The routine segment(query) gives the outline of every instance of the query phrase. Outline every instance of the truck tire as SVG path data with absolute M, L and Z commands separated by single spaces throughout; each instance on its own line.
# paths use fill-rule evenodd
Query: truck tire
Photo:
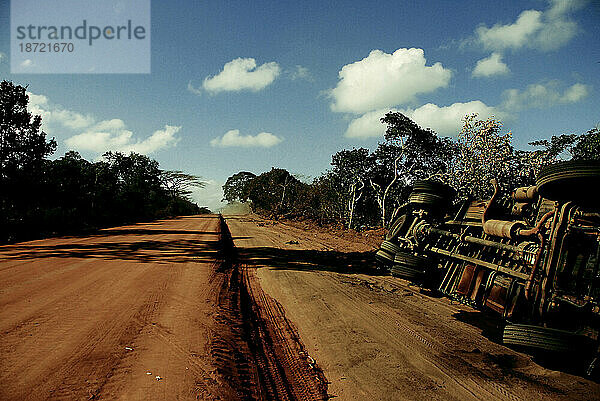
M 451 194 L 452 190 L 448 185 L 439 182 L 427 180 L 418 180 L 413 183 L 412 190 L 413 193 L 426 193 L 435 194 L 443 196 Z
M 385 240 L 380 244 L 380 249 L 384 250 L 392 254 L 393 255 L 401 251 L 401 248 L 396 244 L 390 241 L 386 240 Z
M 509 345 L 515 345 L 540 350 L 556 352 L 569 352 L 580 351 L 585 348 L 585 344 L 589 344 L 589 338 L 567 331 L 554 329 L 531 325 L 517 324 L 507 324 L 504 329 L 503 338 L 503 343 Z
M 381 249 L 376 252 L 375 257 L 378 266 L 382 266 L 384 267 L 391 266 L 394 262 L 394 255 L 384 250 Z
M 446 199 L 442 196 L 434 194 L 426 193 L 418 193 L 414 192 L 409 195 L 408 201 L 412 204 L 425 205 L 429 206 L 440 205 L 446 203 Z
M 557 201 L 570 201 L 568 200 L 583 201 L 591 200 L 596 197 L 595 192 L 588 189 L 600 186 L 600 162 L 596 161 L 569 161 L 554 164 L 543 167 L 538 174 L 536 181 L 538 188 L 538 193 L 544 198 Z
M 425 271 L 427 263 L 427 259 L 421 256 L 413 255 L 404 252 L 400 252 L 395 254 L 394 263 L 390 271 L 393 276 L 402 278 L 413 281 L 422 281 L 425 276 Z
M 408 219 L 406 214 L 403 214 L 394 221 L 390 227 L 386 235 L 386 240 L 390 240 L 397 237 L 400 232 L 403 228 Z M 409 224 L 411 220 L 409 220 Z

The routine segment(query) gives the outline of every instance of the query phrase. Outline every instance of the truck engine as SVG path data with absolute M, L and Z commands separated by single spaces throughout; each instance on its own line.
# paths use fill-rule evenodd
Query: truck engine
M 454 206 L 454 191 L 446 184 L 427 180 L 415 182 L 407 202 L 399 209 L 376 256 L 378 265 L 389 270 L 392 275 L 438 291 L 453 299 L 500 316 L 504 321 L 503 342 L 508 345 L 549 352 L 560 352 L 584 358 L 589 372 L 597 368 L 600 321 L 600 203 L 595 191 L 600 185 L 600 163 L 576 161 L 552 164 L 541 169 L 533 186 L 517 188 L 512 191 L 503 191 L 494 179 L 491 183 L 495 191 L 489 200 L 466 200 Z

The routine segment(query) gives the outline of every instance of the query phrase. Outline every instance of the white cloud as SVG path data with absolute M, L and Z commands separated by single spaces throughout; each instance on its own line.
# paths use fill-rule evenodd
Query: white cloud
M 34 94 L 30 92 L 26 92 L 26 93 L 28 97 L 28 106 L 30 107 L 34 106 L 35 107 L 39 106 L 46 105 L 48 104 L 48 100 L 47 96 Z
M 89 151 L 101 154 L 107 151 L 119 151 L 125 153 L 134 152 L 144 154 L 150 154 L 162 149 L 174 146 L 179 141 L 175 134 L 180 131 L 181 127 L 175 126 L 165 125 L 164 129 L 155 131 L 152 135 L 142 140 L 134 141 L 132 132 L 123 127 L 117 128 L 106 125 L 102 131 L 103 121 L 83 133 L 70 137 L 65 142 L 71 149 L 81 151 Z
M 566 89 L 562 96 L 560 100 L 564 103 L 575 103 L 585 98 L 589 94 L 590 90 L 589 86 L 583 84 L 577 83 Z
M 546 12 L 550 19 L 555 19 L 576 11 L 583 8 L 588 4 L 589 0 L 549 0 L 550 8 Z
M 441 135 L 450 136 L 454 136 L 458 134 L 463 124 L 463 118 L 468 114 L 477 113 L 479 119 L 485 119 L 492 116 L 501 117 L 505 117 L 505 114 L 493 107 L 487 105 L 478 100 L 462 103 L 455 103 L 449 106 L 440 107 L 431 103 L 422 106 L 414 110 L 406 110 L 406 114 L 418 124 L 423 127 L 430 128 Z
M 503 96 L 504 100 L 502 104 L 503 109 L 510 111 L 518 111 L 530 108 L 545 108 L 563 104 L 575 103 L 585 98 L 589 93 L 591 88 L 587 85 L 577 83 L 567 88 L 563 91 L 560 90 L 561 85 L 559 81 L 552 81 L 548 82 L 528 85 L 525 90 L 513 89 L 508 89 L 503 92 Z
M 263 64 L 258 67 L 254 58 L 237 58 L 225 64 L 223 70 L 215 76 L 206 77 L 203 82 L 203 88 L 210 93 L 216 93 L 224 91 L 238 91 L 245 90 L 258 91 L 263 89 L 274 81 L 280 75 L 280 66 L 275 62 L 271 62 Z
M 20 66 L 25 68 L 32 67 L 34 64 L 32 60 L 30 59 L 26 59 L 20 63 Z
M 475 68 L 472 73 L 472 76 L 477 77 L 488 77 L 500 75 L 507 75 L 510 71 L 508 67 L 502 60 L 502 55 L 494 51 L 489 57 L 479 60 L 476 64 Z
M 84 114 L 66 109 L 59 105 L 51 103 L 47 96 L 26 92 L 29 97 L 28 110 L 35 115 L 42 115 L 43 130 L 50 134 L 67 132 L 66 133 L 74 134 L 64 141 L 71 150 L 88 151 L 100 154 L 107 151 L 134 152 L 145 154 L 150 154 L 162 149 L 174 146 L 179 141 L 176 135 L 182 127 L 177 126 L 165 125 L 164 129 L 154 131 L 149 137 L 142 139 L 135 139 L 132 131 L 128 130 L 124 121 L 120 119 L 112 119 L 97 121 L 95 117 L 89 114 Z
M 239 130 L 231 130 L 227 132 L 221 137 L 216 137 L 210 141 L 211 146 L 220 147 L 271 147 L 282 142 L 282 138 L 267 132 L 262 132 L 256 135 L 241 135 Z
M 50 103 L 47 97 L 43 95 L 38 95 L 27 91 L 29 97 L 28 110 L 35 115 L 42 115 L 43 128 L 49 133 L 63 127 L 75 130 L 87 128 L 95 122 L 94 117 L 88 114 L 84 114 L 66 109 L 59 105 Z
M 351 121 L 345 134 L 346 137 L 357 138 L 382 137 L 385 132 L 386 126 L 379 120 L 389 111 L 399 111 L 411 119 L 424 128 L 430 128 L 439 134 L 445 136 L 452 136 L 457 135 L 463 124 L 462 119 L 468 114 L 477 113 L 479 117 L 483 119 L 493 115 L 503 117 L 506 115 L 495 108 L 487 105 L 479 100 L 463 103 L 455 103 L 449 106 L 440 107 L 431 103 L 426 104 L 416 109 L 407 109 L 401 110 L 391 109 L 382 109 L 366 113 L 360 117 Z
M 549 0 L 550 7 L 544 12 L 536 10 L 526 10 L 522 12 L 514 23 L 504 24 L 499 23 L 490 28 L 483 26 L 478 27 L 475 32 L 476 41 L 486 49 L 496 51 L 501 51 L 509 49 L 515 50 L 523 48 L 531 48 L 546 51 L 558 49 L 568 43 L 579 31 L 579 26 L 569 15 L 587 5 L 587 0 Z
M 542 28 L 542 12 L 535 10 L 527 10 L 522 12 L 514 23 L 505 25 L 497 24 L 490 28 L 485 26 L 481 26 L 476 29 L 476 35 L 478 39 L 485 48 L 493 50 L 516 49 L 523 47 L 531 38 L 536 33 Z
M 436 63 L 431 66 L 426 66 L 426 60 L 422 49 L 413 48 L 409 49 L 401 48 L 390 54 L 385 53 L 380 50 L 374 50 L 370 52 L 369 56 L 359 61 L 344 66 L 339 73 L 339 81 L 336 87 L 328 93 L 332 99 L 331 109 L 336 112 L 364 113 L 369 111 L 412 102 L 417 94 L 431 92 L 439 88 L 447 86 L 452 74 L 450 70 L 443 67 L 441 63 Z
M 387 126 L 381 122 L 380 119 L 385 116 L 386 113 L 390 111 L 395 112 L 399 110 L 393 109 L 388 109 L 386 108 L 368 112 L 359 117 L 352 120 L 349 125 L 344 135 L 349 138 L 362 138 L 362 139 L 374 137 L 383 137 Z

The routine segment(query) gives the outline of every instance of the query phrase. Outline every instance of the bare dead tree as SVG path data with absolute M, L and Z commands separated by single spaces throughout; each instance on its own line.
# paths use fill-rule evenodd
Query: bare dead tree
M 348 202 L 349 218 L 348 228 L 352 228 L 352 222 L 356 205 L 362 196 L 365 185 L 364 181 L 360 177 L 356 177 L 354 181 L 351 185 L 349 189 L 349 193 L 350 197 Z
M 394 159 L 394 177 L 390 183 L 382 191 L 382 187 L 371 179 L 370 180 L 371 187 L 374 189 L 376 195 L 376 199 L 381 211 L 381 215 L 382 227 L 386 227 L 386 202 L 389 192 L 393 187 L 399 179 L 399 175 L 398 164 L 404 155 L 404 142 L 403 138 L 399 138 L 401 151 L 399 155 Z M 413 167 L 412 165 L 406 174 L 409 174 Z M 390 223 L 392 220 L 390 218 Z

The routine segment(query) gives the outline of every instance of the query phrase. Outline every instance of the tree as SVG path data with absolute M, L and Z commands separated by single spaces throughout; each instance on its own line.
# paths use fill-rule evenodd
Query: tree
M 84 159 L 77 152 L 71 151 L 54 161 L 46 158 L 56 150 L 56 140 L 46 139 L 46 135 L 41 129 L 41 117 L 33 115 L 27 111 L 28 99 L 25 88 L 3 80 L 0 84 L 0 243 L 39 237 L 59 233 L 73 233 L 83 230 L 175 215 L 205 212 L 187 198 L 190 187 L 203 185 L 199 178 L 179 171 L 161 171 L 158 162 L 144 155 L 107 152 L 102 160 L 92 163 Z
M 541 140 L 530 142 L 529 145 L 536 146 L 541 146 L 545 149 L 540 153 L 540 157 L 543 158 L 545 163 L 553 163 L 562 153 L 571 153 L 571 149 L 578 140 L 578 136 L 575 134 L 563 134 L 556 136 L 552 136 L 550 140 Z
M 298 211 L 303 200 L 298 197 L 305 185 L 292 175 L 286 169 L 273 168 L 269 171 L 261 174 L 250 181 L 248 187 L 248 199 L 252 202 L 253 208 L 258 211 L 266 213 L 275 217 L 291 214 Z
M 35 221 L 40 208 L 39 204 L 42 200 L 40 196 L 41 176 L 46 161 L 46 157 L 54 152 L 56 148 L 56 143 L 54 139 L 47 140 L 46 135 L 41 129 L 41 117 L 33 115 L 27 111 L 28 99 L 26 88 L 3 80 L 0 84 L 0 241 L 20 235 L 14 230 L 26 230 L 26 226 Z
M 173 200 L 178 197 L 187 199 L 191 192 L 191 188 L 203 188 L 206 184 L 201 178 L 201 177 L 185 173 L 182 171 L 176 170 L 172 171 L 162 170 L 160 174 L 161 182 L 163 186 L 170 194 Z
M 391 197 L 397 207 L 407 194 L 403 189 L 410 185 L 414 180 L 436 176 L 442 176 L 447 170 L 456 148 L 454 144 L 447 138 L 441 138 L 432 130 L 423 128 L 401 113 L 397 112 L 389 112 L 380 120 L 387 125 L 384 143 L 380 143 L 373 155 L 374 160 L 370 183 L 374 190 L 381 214 L 381 226 L 386 226 L 391 215 L 388 211 L 388 203 Z
M 331 164 L 334 168 L 328 173 L 333 181 L 337 183 L 336 188 L 338 192 L 338 197 L 342 203 L 346 205 L 346 220 L 348 228 L 352 228 L 352 225 L 358 203 L 364 194 L 365 186 L 365 182 L 369 182 L 369 174 L 371 167 L 372 160 L 367 149 L 363 148 L 355 149 L 349 150 L 342 150 L 333 155 Z
M 3 80 L 0 84 L 0 182 L 4 183 L 8 180 L 21 174 L 41 167 L 44 159 L 55 151 L 57 145 L 55 139 L 47 140 L 45 132 L 41 131 L 41 117 L 33 115 L 27 111 L 28 99 L 26 88 Z
M 223 186 L 224 198 L 227 202 L 231 203 L 237 201 L 242 202 L 246 202 L 248 198 L 249 183 L 257 176 L 250 172 L 242 171 L 233 175 L 228 178 Z
M 452 169 L 447 176 L 449 183 L 458 191 L 459 197 L 473 197 L 477 199 L 485 199 L 491 196 L 492 189 L 490 182 L 493 177 L 509 187 L 513 186 L 515 179 L 515 156 L 511 142 L 513 135 L 509 132 L 504 134 L 500 133 L 502 125 L 500 121 L 493 118 L 482 120 L 477 119 L 477 114 L 471 114 L 464 118 L 464 124 L 458 138 L 458 152 L 453 160 Z
M 528 174 L 532 183 L 540 168 L 546 165 L 554 163 L 560 160 L 600 160 L 600 134 L 598 126 L 581 135 L 569 134 L 553 135 L 549 140 L 545 139 L 532 142 L 528 144 L 530 145 L 544 148 L 540 150 L 530 151 L 515 151 L 519 159 L 520 157 L 520 164 L 517 168 L 521 175 Z
M 127 220 L 149 219 L 154 217 L 155 210 L 167 207 L 166 189 L 161 185 L 161 172 L 158 162 L 146 156 L 132 152 L 128 155 L 118 152 L 107 152 L 103 156 L 108 163 L 108 167 L 117 178 L 117 191 L 114 195 L 117 200 L 119 207 L 115 212 L 120 214 L 122 219 Z
M 70 231 L 82 226 L 92 225 L 92 217 L 95 213 L 93 200 L 95 191 L 94 180 L 95 173 L 93 164 L 82 158 L 78 152 L 69 151 L 62 157 L 47 163 L 44 176 L 45 190 L 44 188 L 45 200 L 44 204 L 45 214 L 44 221 L 45 225 L 44 229 L 50 231 L 56 231 L 59 227 Z M 104 202 L 102 206 L 110 206 Z
M 594 127 L 585 134 L 581 135 L 575 145 L 571 150 L 572 155 L 574 160 L 600 160 L 600 131 L 598 127 Z

